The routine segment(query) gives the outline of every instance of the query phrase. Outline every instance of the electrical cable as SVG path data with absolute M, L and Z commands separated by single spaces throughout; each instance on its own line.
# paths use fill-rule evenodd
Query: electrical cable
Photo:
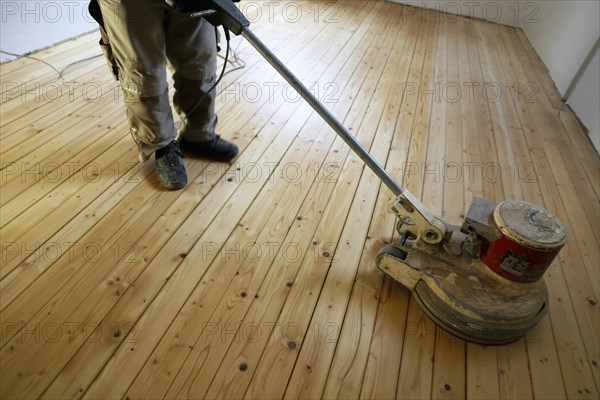
M 6 54 L 12 56 L 19 58 L 27 58 L 44 63 L 45 64 L 51 68 L 62 78 L 62 73 L 51 64 L 41 59 L 27 55 L 21 54 L 21 55 L 14 53 L 8 52 L 0 49 L 0 53 Z
M 242 42 L 240 41 L 237 45 L 235 49 L 233 49 L 230 51 L 232 55 L 232 61 L 230 58 L 229 62 L 234 68 L 230 69 L 225 72 L 225 75 L 227 75 L 238 70 L 244 69 L 247 65 L 245 61 L 241 58 L 237 52 Z M 219 54 L 218 53 L 218 57 L 224 60 L 227 62 L 223 56 Z
M 227 43 L 226 48 L 225 62 L 223 63 L 223 67 L 220 75 L 218 79 L 208 91 L 204 93 L 190 111 L 185 113 L 186 115 L 180 122 L 180 126 L 187 119 L 189 115 L 193 114 L 200 105 L 206 96 L 216 89 L 219 84 L 225 75 L 230 52 L 230 35 L 228 30 L 224 28 Z
M 230 63 L 233 67 L 225 72 L 225 76 L 231 73 L 245 68 L 246 67 L 246 63 L 240 58 L 239 57 L 237 53 L 233 52 L 231 53 L 233 56 L 233 60 L 229 60 L 229 65 Z M 219 55 L 219 59 L 220 58 L 224 60 L 226 59 L 224 57 Z
M 207 95 L 217 88 L 217 87 L 222 80 L 224 76 L 232 72 L 242 69 L 246 67 L 246 62 L 240 58 L 235 50 L 233 52 L 233 61 L 229 60 L 230 53 L 232 52 L 230 43 L 231 41 L 230 32 L 226 29 L 224 29 L 227 43 L 225 57 L 219 56 L 220 58 L 224 59 L 223 67 L 220 76 L 214 84 L 198 101 L 180 122 L 180 124 L 184 122 L 188 115 L 191 115 L 196 110 Z M 23 54 L 17 54 L 0 50 L 0 53 L 2 53 L 20 58 L 27 58 L 44 63 L 54 70 L 59 75 L 60 79 L 64 79 L 64 75 L 68 69 L 73 66 L 102 56 L 102 54 L 95 55 L 69 64 L 60 71 L 47 61 L 38 58 Z M 227 64 L 235 65 L 234 62 L 238 64 L 239 66 L 227 71 Z
M 93 60 L 98 58 L 103 57 L 103 54 L 96 54 L 96 55 L 85 58 L 71 63 L 64 67 L 60 73 L 62 78 L 64 78 L 64 74 L 68 71 L 67 70 L 76 65 L 82 63 Z
M 2 53 L 20 58 L 28 58 L 45 64 L 54 70 L 58 75 L 60 79 L 64 79 L 64 76 L 68 69 L 69 69 L 75 65 L 88 61 L 101 57 L 102 57 L 102 54 L 99 54 L 76 61 L 71 63 L 66 66 L 60 71 L 50 63 L 42 59 L 31 56 L 24 54 L 19 54 L 8 52 L 0 49 L 0 53 Z

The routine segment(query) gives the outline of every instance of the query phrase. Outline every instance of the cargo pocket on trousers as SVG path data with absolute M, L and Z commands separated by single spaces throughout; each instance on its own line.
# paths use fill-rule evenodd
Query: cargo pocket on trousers
M 110 44 L 105 42 L 103 38 L 100 38 L 99 44 L 104 55 L 107 61 L 108 66 L 115 80 L 119 81 L 119 69 L 113 54 Z

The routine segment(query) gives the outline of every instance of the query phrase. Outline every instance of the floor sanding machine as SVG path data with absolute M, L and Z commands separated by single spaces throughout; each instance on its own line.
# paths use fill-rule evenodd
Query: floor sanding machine
M 231 0 L 166 0 L 170 5 L 195 17 L 203 17 L 215 26 L 223 25 L 227 36 L 231 33 L 243 36 L 297 91 L 313 108 L 360 157 L 394 194 L 390 209 L 398 217 L 397 228 L 400 240 L 381 249 L 376 260 L 378 269 L 411 290 L 415 299 L 427 315 L 442 328 L 467 341 L 488 345 L 509 343 L 523 337 L 546 314 L 548 307 L 548 294 L 543 275 L 566 241 L 565 231 L 560 221 L 547 210 L 524 201 L 508 201 L 498 204 L 479 198 L 473 200 L 462 226 L 453 226 L 436 217 L 413 195 L 399 186 L 385 170 L 352 135 L 303 84 L 249 29 L 250 23 Z

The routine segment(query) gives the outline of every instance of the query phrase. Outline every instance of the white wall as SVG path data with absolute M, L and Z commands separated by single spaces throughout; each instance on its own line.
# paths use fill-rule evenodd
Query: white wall
M 18 54 L 22 54 L 50 46 L 54 44 L 90 31 L 97 29 L 97 25 L 89 15 L 87 10 L 88 0 L 64 0 L 60 1 L 42 0 L 0 0 L 0 50 Z M 0 61 L 16 58 L 0 53 Z
M 599 152 L 600 150 L 600 135 L 599 131 L 600 121 L 600 101 L 598 80 L 600 79 L 600 68 L 597 51 L 591 62 L 585 63 L 600 35 L 600 0 L 560 0 L 548 1 L 539 1 L 539 23 L 529 24 L 522 26 L 525 33 L 547 67 L 561 95 L 569 97 L 565 99 L 585 126 L 590 130 L 590 138 Z
M 569 98 L 568 102 L 584 124 L 590 131 L 589 135 L 596 148 L 600 150 L 600 117 L 599 119 L 600 110 L 600 52 L 597 46 L 589 64 L 575 84 L 572 94 Z
M 538 23 L 524 24 L 522 28 L 530 41 L 548 68 L 560 92 L 564 95 L 593 46 L 600 35 L 600 0 L 558 0 L 548 1 L 537 1 L 539 5 Z

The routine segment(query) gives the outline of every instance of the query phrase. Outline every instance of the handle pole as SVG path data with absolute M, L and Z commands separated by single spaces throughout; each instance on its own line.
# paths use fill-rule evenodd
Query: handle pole
M 405 191 L 370 154 L 362 145 L 315 96 L 266 46 L 249 28 L 243 28 L 241 34 L 287 81 L 328 124 L 350 147 L 395 195 L 399 196 Z

